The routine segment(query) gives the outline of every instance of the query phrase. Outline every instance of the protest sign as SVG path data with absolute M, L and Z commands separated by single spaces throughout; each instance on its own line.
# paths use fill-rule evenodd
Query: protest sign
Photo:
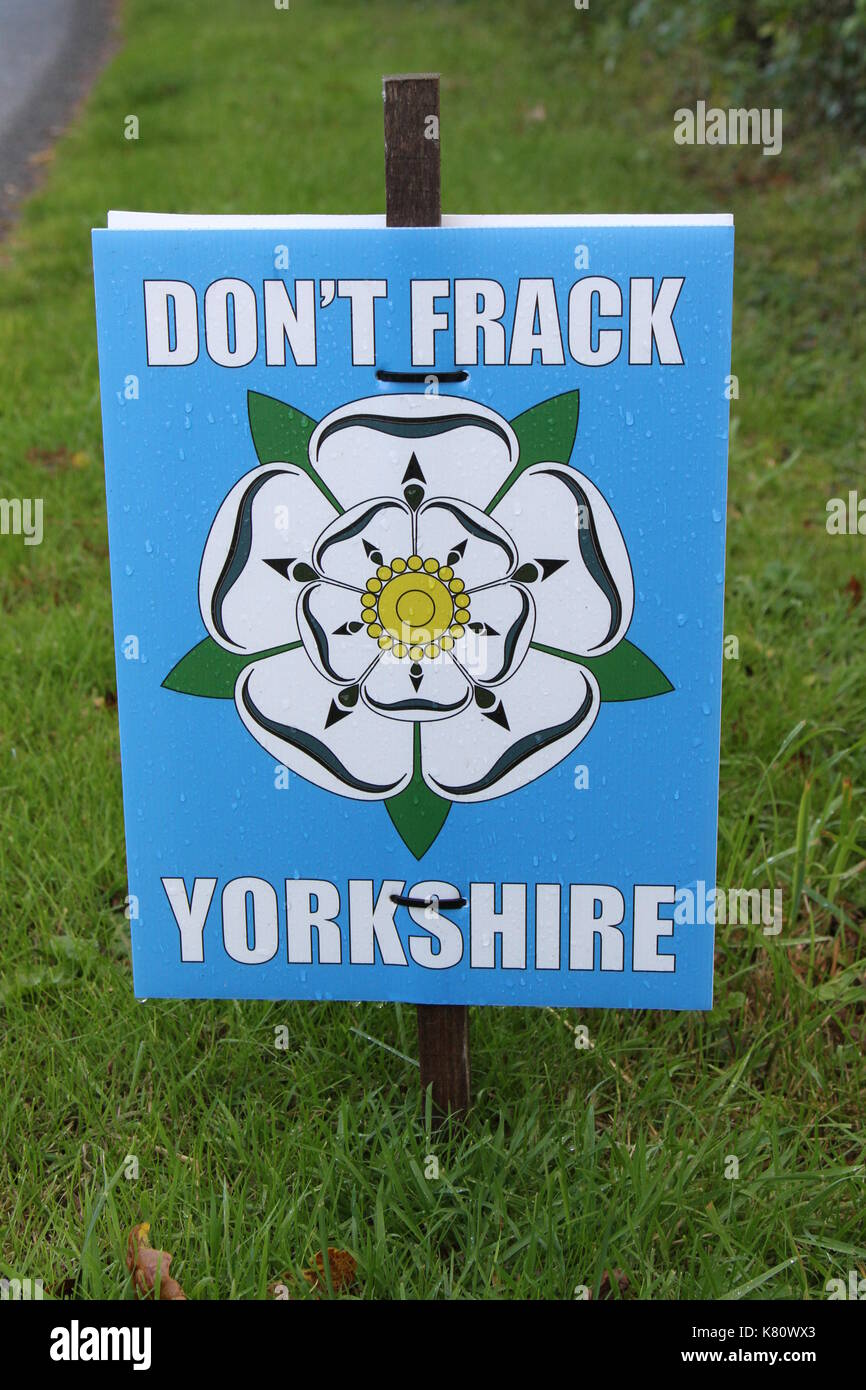
M 727 217 L 444 218 L 441 229 L 386 229 L 379 218 L 180 218 L 118 215 L 93 235 L 136 992 L 148 996 L 393 999 L 421 1002 L 702 1008 L 711 1004 L 713 923 L 676 922 L 677 895 L 715 877 L 733 226 Z

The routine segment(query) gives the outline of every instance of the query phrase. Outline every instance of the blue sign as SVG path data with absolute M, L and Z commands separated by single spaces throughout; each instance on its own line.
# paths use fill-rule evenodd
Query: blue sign
M 458 219 L 440 229 L 385 229 L 379 220 L 120 219 L 93 234 L 135 990 L 139 996 L 405 1000 L 414 1002 L 602 1007 L 710 1008 L 714 926 L 704 904 L 715 884 L 733 235 L 730 218 Z

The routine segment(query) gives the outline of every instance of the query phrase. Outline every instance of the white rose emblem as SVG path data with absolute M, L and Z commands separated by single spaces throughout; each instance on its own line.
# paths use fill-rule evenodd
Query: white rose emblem
M 273 757 L 319 787 L 356 799 L 387 800 L 400 794 L 419 771 L 431 791 L 451 802 L 480 802 L 515 790 L 547 772 L 577 746 L 593 726 L 600 702 L 597 678 L 575 658 L 601 657 L 620 643 L 632 618 L 634 589 L 627 548 L 610 508 L 594 484 L 568 464 L 538 462 L 521 469 L 516 433 L 505 419 L 481 404 L 447 396 L 393 395 L 350 402 L 320 420 L 309 441 L 309 464 L 265 463 L 240 478 L 220 507 L 205 545 L 198 598 L 208 633 L 226 652 L 251 658 L 237 677 L 234 700 L 245 727 Z

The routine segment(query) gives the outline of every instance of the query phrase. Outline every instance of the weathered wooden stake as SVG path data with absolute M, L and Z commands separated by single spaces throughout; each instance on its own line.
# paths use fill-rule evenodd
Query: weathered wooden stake
M 436 73 L 384 77 L 384 112 L 386 219 L 388 226 L 439 226 L 441 222 L 440 145 L 439 136 L 439 77 Z M 469 1012 L 465 1005 L 419 1005 L 417 1009 L 419 1057 L 422 1089 L 432 1085 L 432 1100 L 439 1123 L 449 1112 L 459 1119 L 468 1108 L 470 1099 Z

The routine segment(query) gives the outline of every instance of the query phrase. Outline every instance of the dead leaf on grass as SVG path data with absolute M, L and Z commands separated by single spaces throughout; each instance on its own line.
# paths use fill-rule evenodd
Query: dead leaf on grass
M 620 1297 L 624 1295 L 629 1286 L 628 1276 L 620 1269 L 616 1269 L 611 1272 L 606 1270 L 603 1276 L 599 1289 L 598 1297 L 599 1301 L 614 1298 L 613 1288 L 615 1283 Z
M 65 446 L 52 450 L 34 447 L 27 451 L 27 461 L 52 473 L 64 471 L 68 469 L 80 469 L 88 466 L 91 461 L 90 455 L 82 449 L 71 453 Z
M 131 1274 L 135 1297 L 143 1299 L 153 1299 L 158 1277 L 159 1281 L 159 1301 L 186 1301 L 186 1297 L 180 1285 L 169 1273 L 169 1267 L 173 1257 L 170 1253 L 152 1248 L 149 1241 L 150 1222 L 144 1222 L 135 1226 L 129 1234 L 126 1264 Z
M 333 1247 L 328 1247 L 327 1254 L 331 1285 L 335 1293 L 352 1286 L 356 1279 L 357 1263 L 354 1257 L 346 1251 Z M 320 1251 L 314 1261 L 315 1268 L 303 1270 L 303 1276 L 314 1289 L 328 1289 L 327 1280 L 324 1271 L 324 1261 Z
M 328 1247 L 327 1254 L 331 1288 L 335 1294 L 343 1292 L 355 1284 L 357 1276 L 357 1261 L 349 1252 L 333 1247 Z M 320 1251 L 315 1257 L 313 1268 L 302 1270 L 303 1279 L 317 1292 L 328 1292 L 328 1283 L 323 1256 Z M 292 1290 L 297 1284 L 292 1274 L 284 1274 L 268 1285 L 268 1293 L 273 1298 L 284 1301 L 292 1297 Z

